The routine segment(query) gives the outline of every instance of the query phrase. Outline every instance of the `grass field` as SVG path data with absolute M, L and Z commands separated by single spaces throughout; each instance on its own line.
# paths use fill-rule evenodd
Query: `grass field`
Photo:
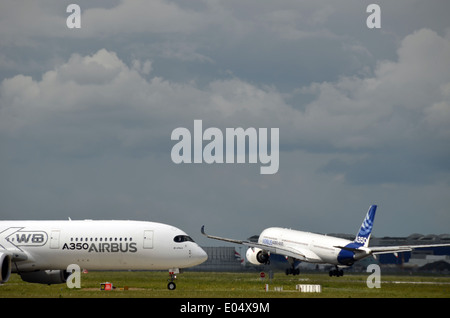
M 22 281 L 18 275 L 13 274 L 8 282 L 0 286 L 0 298 L 260 298 L 430 298 L 450 298 L 450 276 L 417 276 L 381 275 L 381 288 L 368 288 L 366 282 L 369 274 L 347 274 L 342 277 L 330 277 L 325 273 L 303 273 L 299 276 L 288 276 L 277 272 L 272 280 L 267 279 L 261 280 L 258 273 L 222 273 L 200 272 L 186 272 L 178 275 L 176 290 L 171 291 L 167 289 L 168 272 L 91 272 L 81 275 L 81 288 L 68 288 L 66 284 L 52 285 L 31 284 Z M 319 284 L 322 288 L 322 293 L 302 293 L 296 290 L 296 284 Z M 100 291 L 101 282 L 111 282 L 117 289 L 110 291 Z M 265 291 L 265 284 L 269 284 L 269 290 Z M 282 287 L 282 291 L 274 291 L 278 287 Z

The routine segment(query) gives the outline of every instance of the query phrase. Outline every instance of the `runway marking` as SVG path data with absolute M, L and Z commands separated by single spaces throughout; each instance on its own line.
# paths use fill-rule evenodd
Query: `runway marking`
M 444 284 L 445 285 L 450 285 L 450 282 L 426 282 L 402 281 L 383 281 L 380 283 L 385 283 L 402 284 L 421 284 L 436 285 L 440 285 Z

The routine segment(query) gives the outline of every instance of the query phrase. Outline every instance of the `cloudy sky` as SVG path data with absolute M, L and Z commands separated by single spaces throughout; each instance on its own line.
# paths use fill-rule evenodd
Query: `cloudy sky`
M 450 234 L 450 3 L 446 0 L 401 0 L 241 1 L 199 0 L 31 1 L 4 0 L 0 5 L 0 219 L 135 219 L 170 223 L 183 229 L 202 245 L 214 244 L 199 234 L 202 223 L 211 234 L 244 239 L 270 226 L 280 226 L 325 233 L 356 233 L 370 204 L 379 205 L 373 235 Z M 176 164 L 171 160 L 172 130 L 182 126 L 193 132 L 194 119 L 202 120 L 203 128 L 279 128 L 279 169 L 276 174 L 260 175 L 260 164 Z M 368 29 L 366 8 L 372 2 L 381 7 L 381 29 Z M 81 9 L 81 29 L 67 28 L 67 5 L 77 3 Z

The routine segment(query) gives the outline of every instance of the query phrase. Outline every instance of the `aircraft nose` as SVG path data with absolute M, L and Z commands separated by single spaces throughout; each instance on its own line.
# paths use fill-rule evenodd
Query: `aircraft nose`
M 196 265 L 198 265 L 204 262 L 208 259 L 208 255 L 207 254 L 201 247 L 197 245 L 193 252 L 190 258 L 196 261 Z

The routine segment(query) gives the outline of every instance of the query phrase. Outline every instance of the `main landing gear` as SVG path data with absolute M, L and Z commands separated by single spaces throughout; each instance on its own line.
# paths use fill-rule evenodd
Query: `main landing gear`
M 291 274 L 295 276 L 300 274 L 300 269 L 297 267 L 296 269 L 295 260 L 291 258 L 287 258 L 288 262 L 290 263 L 291 267 L 286 269 L 285 273 L 287 274 L 285 275 L 289 275 Z
M 329 271 L 329 275 L 330 277 L 334 276 L 339 277 L 344 275 L 344 273 L 342 269 L 339 269 L 336 265 L 336 269 L 332 270 Z
M 290 275 L 291 274 L 295 276 L 295 275 L 299 275 L 300 274 L 300 270 L 299 268 L 295 268 L 291 267 L 293 268 L 287 268 L 285 272 L 287 276 L 288 275 Z

